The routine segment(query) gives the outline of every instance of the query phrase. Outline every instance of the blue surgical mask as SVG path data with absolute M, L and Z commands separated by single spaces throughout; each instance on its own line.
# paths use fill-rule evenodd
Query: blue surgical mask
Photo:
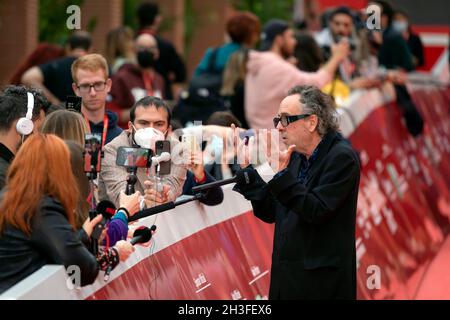
M 400 33 L 407 31 L 408 27 L 408 23 L 404 21 L 394 21 L 392 26 L 394 30 Z

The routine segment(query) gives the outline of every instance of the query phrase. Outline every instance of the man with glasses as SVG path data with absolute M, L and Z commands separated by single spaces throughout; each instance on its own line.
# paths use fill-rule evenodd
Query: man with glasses
M 360 172 L 359 158 L 351 146 L 338 131 L 336 112 L 331 98 L 313 86 L 297 86 L 290 90 L 287 97 L 281 102 L 277 115 L 273 121 L 287 150 L 279 153 L 278 171 L 268 183 L 264 182 L 255 169 L 248 165 L 248 158 L 241 166 L 246 168 L 247 173 L 255 178 L 247 185 L 237 183 L 234 189 L 244 195 L 252 204 L 255 216 L 267 223 L 275 223 L 274 241 L 269 299 L 356 299 L 356 269 L 355 224 Z M 250 145 L 242 148 L 254 148 Z
M 86 122 L 87 126 L 91 133 L 96 133 L 102 135 L 102 145 L 109 143 L 123 131 L 117 125 L 118 119 L 117 115 L 113 112 L 105 109 L 107 96 L 111 89 L 112 82 L 109 76 L 109 72 L 107 63 L 104 57 L 98 54 L 89 54 L 76 59 L 72 65 L 71 69 L 73 81 L 72 88 L 76 95 L 82 98 L 82 105 L 81 110 Z
M 107 106 L 119 114 L 119 125 L 123 128 L 127 128 L 129 118 L 130 110 L 134 103 L 146 96 L 154 96 L 160 98 L 166 98 L 164 94 L 165 90 L 164 84 L 164 80 L 160 74 L 155 70 L 155 63 L 159 56 L 159 51 L 155 37 L 149 34 L 142 34 L 137 37 L 135 41 L 135 51 L 137 64 L 124 64 L 114 75 L 112 79 L 113 83 L 111 90 L 111 103 Z

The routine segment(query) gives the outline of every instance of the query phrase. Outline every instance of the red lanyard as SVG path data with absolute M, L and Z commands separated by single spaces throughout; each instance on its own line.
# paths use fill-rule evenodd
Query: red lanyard
M 101 146 L 101 150 L 103 150 L 104 144 L 105 144 L 108 127 L 108 118 L 106 114 L 105 113 L 103 124 L 102 142 Z M 89 131 L 90 134 L 91 132 L 90 123 L 87 117 L 83 114 L 84 117 L 88 127 Z
M 148 96 L 153 96 L 153 87 L 152 85 L 153 75 L 145 72 L 143 72 L 142 75 L 145 88 Z

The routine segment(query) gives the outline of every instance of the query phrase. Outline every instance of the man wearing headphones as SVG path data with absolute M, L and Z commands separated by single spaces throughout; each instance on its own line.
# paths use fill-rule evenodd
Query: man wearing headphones
M 38 91 L 34 89 L 28 89 L 22 86 L 9 86 L 0 95 L 0 189 L 4 188 L 6 176 L 8 168 L 19 148 L 28 135 L 38 131 L 45 117 L 45 109 L 49 104 L 46 98 Z

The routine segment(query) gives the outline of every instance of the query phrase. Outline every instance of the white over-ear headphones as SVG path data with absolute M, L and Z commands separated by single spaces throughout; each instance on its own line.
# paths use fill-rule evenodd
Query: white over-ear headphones
M 28 135 L 32 133 L 34 126 L 32 119 L 34 104 L 34 97 L 32 93 L 28 92 L 27 93 L 27 111 L 26 116 L 19 119 L 16 125 L 16 129 L 19 134 L 24 135 Z

